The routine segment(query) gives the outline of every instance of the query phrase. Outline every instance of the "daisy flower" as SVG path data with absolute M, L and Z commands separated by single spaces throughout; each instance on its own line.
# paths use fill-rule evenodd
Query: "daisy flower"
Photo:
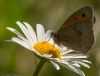
M 16 22 L 18 26 L 19 26 L 23 33 L 23 34 L 16 30 L 16 29 L 9 27 L 6 28 L 17 35 L 17 37 L 12 37 L 12 39 L 10 41 L 14 42 L 28 49 L 34 53 L 37 57 L 42 58 L 48 61 L 54 66 L 56 70 L 59 70 L 60 69 L 60 65 L 64 66 L 65 68 L 69 69 L 78 74 L 81 76 L 85 76 L 85 75 L 81 69 L 80 71 L 80 67 L 83 66 L 87 68 L 91 68 L 90 67 L 88 64 L 92 63 L 91 62 L 87 60 L 87 55 L 81 54 L 77 54 L 75 53 L 74 55 L 73 51 L 75 51 L 67 48 L 68 47 L 60 46 L 55 43 L 54 42 L 50 35 L 51 35 L 51 30 L 48 30 L 45 34 L 44 28 L 41 24 L 37 24 L 36 27 L 36 32 L 34 31 L 30 25 L 26 22 L 21 23 L 21 22 L 18 21 Z

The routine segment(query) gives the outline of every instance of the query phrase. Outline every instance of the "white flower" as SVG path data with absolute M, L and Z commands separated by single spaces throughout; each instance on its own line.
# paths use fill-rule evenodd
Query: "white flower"
M 55 43 L 54 42 L 50 35 L 51 34 L 51 30 L 49 30 L 45 33 L 43 26 L 41 24 L 37 24 L 36 27 L 36 34 L 30 25 L 28 23 L 24 22 L 23 21 L 23 25 L 21 22 L 18 21 L 16 22 L 21 29 L 23 33 L 24 34 L 22 34 L 15 29 L 10 27 L 7 27 L 7 29 L 11 31 L 17 35 L 17 37 L 14 37 L 10 40 L 12 41 L 23 46 L 24 47 L 30 50 L 31 51 L 33 51 L 35 55 L 41 58 L 45 58 L 46 59 L 51 63 L 52 63 L 54 67 L 58 70 L 60 69 L 60 68 L 59 64 L 73 71 L 82 76 L 86 76 L 85 75 L 80 69 L 81 65 L 85 67 L 89 68 L 91 67 L 87 64 L 92 62 L 89 62 L 91 61 L 86 60 L 87 56 L 83 54 L 77 54 L 71 53 L 75 50 L 67 49 L 67 48 L 63 46 L 59 46 Z

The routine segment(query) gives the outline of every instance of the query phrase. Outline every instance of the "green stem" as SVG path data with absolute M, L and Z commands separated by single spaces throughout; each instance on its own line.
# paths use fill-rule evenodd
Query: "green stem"
M 33 75 L 34 76 L 38 76 L 39 73 L 43 66 L 45 62 L 44 59 L 41 59 Z

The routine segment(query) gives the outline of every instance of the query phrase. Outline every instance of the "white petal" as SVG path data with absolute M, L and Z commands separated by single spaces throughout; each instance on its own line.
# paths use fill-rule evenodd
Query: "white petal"
M 82 60 L 83 62 L 91 64 L 91 62 L 87 60 Z
M 61 52 L 63 48 L 58 44 L 55 43 L 55 47 L 57 47 L 60 51 Z
M 51 37 L 49 40 L 49 43 L 53 45 L 54 43 L 54 41 Z
M 43 26 L 41 24 L 37 24 L 36 26 L 37 30 L 37 37 L 39 42 L 45 41 L 45 32 Z
M 49 54 L 43 54 L 42 56 L 45 58 L 49 58 L 53 56 Z
M 15 29 L 10 27 L 7 27 L 7 29 L 16 34 L 16 36 L 17 34 L 19 38 L 25 42 L 30 45 L 29 41 L 25 38 L 24 37 L 22 34 Z
M 33 44 L 32 39 L 30 35 L 28 30 L 27 29 L 21 22 L 18 21 L 16 22 L 23 32 L 24 34 L 31 44 L 32 46 Z
M 81 67 L 79 64 L 75 63 L 73 64 L 71 64 L 77 67 Z
M 62 46 L 60 45 L 62 49 L 61 53 L 62 51 L 62 53 L 68 51 L 68 48 L 64 46 Z
M 61 59 L 57 58 L 51 58 L 49 59 L 57 62 Z
M 80 68 L 75 67 L 77 70 L 79 75 L 81 76 L 85 76 L 84 72 L 79 69 Z
M 68 54 L 66 55 L 73 56 L 86 56 L 87 58 L 87 55 L 83 54 L 76 54 L 72 53 L 74 54 Z
M 71 56 L 62 56 L 62 59 L 74 58 L 87 58 L 87 56 L 79 56 L 73 55 Z
M 30 46 L 33 46 L 31 44 L 26 38 L 18 36 L 18 38 L 19 38 Z
M 64 55 L 74 51 L 75 50 L 67 50 L 69 51 L 65 50 L 67 51 L 62 52 L 62 55 Z
M 52 61 L 50 61 L 56 69 L 56 70 L 60 70 L 60 66 L 56 63 Z
M 48 30 L 45 35 L 45 39 L 46 41 L 50 40 L 51 36 L 51 30 Z
M 72 61 L 79 64 L 85 67 L 89 68 L 91 67 L 87 64 L 79 61 Z
M 15 29 L 10 27 L 5 28 L 7 29 L 19 36 L 23 37 L 23 35 Z
M 79 68 L 69 64 L 70 63 L 64 62 L 63 61 L 61 65 L 64 66 L 64 67 L 69 69 L 73 71 L 74 72 L 75 72 L 81 76 L 85 76 L 85 75 Z M 64 64 L 66 65 L 63 65 Z
M 77 69 L 73 66 L 71 65 L 67 62 L 60 62 L 62 66 L 73 71 L 74 72 L 78 73 Z
M 28 31 L 31 37 L 34 44 L 38 41 L 37 40 L 36 34 L 32 28 L 31 25 L 26 22 L 23 22 L 27 28 Z
M 36 56 L 42 57 L 42 55 L 37 51 L 33 48 L 30 50 L 34 52 Z
M 28 49 L 30 49 L 30 46 L 26 43 L 18 38 L 13 37 L 11 40 L 12 41 L 18 44 L 23 46 L 24 47 Z

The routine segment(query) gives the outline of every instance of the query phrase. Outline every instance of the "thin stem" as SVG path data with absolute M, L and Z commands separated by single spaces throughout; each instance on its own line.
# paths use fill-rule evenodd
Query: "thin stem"
M 44 59 L 41 59 L 33 75 L 34 76 L 38 76 L 39 73 L 43 66 L 45 62 Z

